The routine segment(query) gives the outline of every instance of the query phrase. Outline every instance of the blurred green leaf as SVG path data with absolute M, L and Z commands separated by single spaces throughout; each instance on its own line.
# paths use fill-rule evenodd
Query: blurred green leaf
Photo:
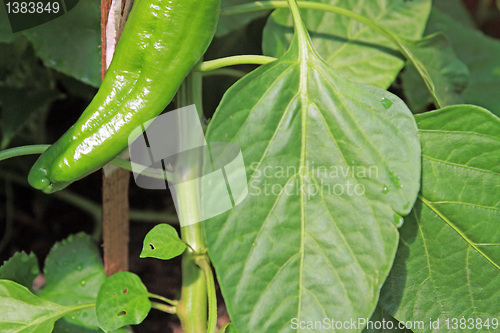
M 434 86 L 434 94 L 441 106 L 445 106 L 464 103 L 462 93 L 467 86 L 469 79 L 469 71 L 466 65 L 461 62 L 456 56 L 446 36 L 441 33 L 436 33 L 418 41 L 413 42 L 407 41 L 406 45 L 422 64 L 425 68 Z M 410 62 L 403 73 L 403 88 L 407 91 L 412 91 L 407 96 L 409 104 L 414 108 L 414 112 L 424 111 L 428 104 L 434 102 L 423 83 L 422 79 L 413 65 Z
M 62 16 L 54 20 L 37 27 L 21 32 L 33 44 L 37 54 L 46 66 L 54 69 L 77 79 L 94 87 L 98 87 L 101 81 L 100 68 L 100 9 L 98 1 L 80 1 L 76 7 Z
M 362 23 L 341 15 L 314 10 L 301 10 L 301 14 L 310 33 L 316 50 L 337 73 L 355 82 L 374 85 L 385 89 L 392 83 L 404 65 L 404 57 L 400 55 L 396 46 L 383 35 Z M 388 29 L 407 39 L 420 39 L 425 28 L 425 24 L 430 11 L 431 1 L 427 0 L 402 1 L 398 0 L 370 1 L 358 0 L 322 0 L 317 2 L 326 3 L 349 9 L 373 20 Z M 279 9 L 272 14 L 264 30 L 263 49 L 266 55 L 279 57 L 287 50 L 293 35 L 293 26 L 291 16 L 288 9 Z
M 138 276 L 129 272 L 119 272 L 107 278 L 98 293 L 96 307 L 97 317 L 100 327 L 106 331 L 118 329 L 126 325 L 132 325 L 141 323 L 147 316 L 151 308 L 151 304 L 148 291 Z
M 401 239 L 393 268 L 382 290 L 380 303 L 392 316 L 401 321 L 440 319 L 442 325 L 437 329 L 431 329 L 428 324 L 424 329 L 414 329 L 415 332 L 458 332 L 452 327 L 445 327 L 444 320 L 463 317 L 485 320 L 500 317 L 500 228 L 500 163 L 500 119 L 487 110 L 480 107 L 468 105 L 457 105 L 416 116 L 422 147 L 423 164 L 421 193 L 412 212 L 405 220 L 404 226 L 400 229 Z M 497 332 L 493 327 L 474 327 L 466 332 Z
M 62 96 L 62 94 L 52 89 L 40 89 L 38 90 L 29 88 L 25 89 L 20 89 L 4 87 L 0 87 L 0 100 L 1 122 L 2 137 L 0 145 L 0 149 L 6 148 L 11 140 L 26 123 L 32 114 L 45 111 L 50 105 L 54 101 Z
M 167 260 L 181 255 L 185 250 L 187 246 L 185 242 L 181 240 L 175 228 L 167 224 L 159 224 L 149 231 L 144 240 L 143 247 L 140 257 L 142 258 L 149 257 Z
M 428 34 L 440 31 L 444 32 L 449 39 L 457 57 L 469 68 L 470 74 L 469 84 L 463 92 L 463 97 L 466 103 L 473 104 L 487 108 L 500 117 L 500 106 L 497 95 L 500 90 L 500 41 L 487 36 L 472 26 L 470 17 L 466 20 L 466 11 L 460 0 L 447 1 L 438 1 L 434 3 L 426 30 Z M 428 93 L 423 99 L 423 83 L 419 82 L 415 73 L 411 73 L 412 69 L 409 69 L 403 79 L 404 94 L 408 97 L 408 101 L 412 109 L 418 112 L 423 110 L 422 100 L 429 101 Z
M 39 295 L 43 298 L 62 305 L 70 305 L 95 303 L 99 288 L 106 279 L 97 247 L 92 239 L 89 235 L 82 233 L 70 236 L 61 242 L 55 244 L 46 258 L 44 270 L 46 279 L 46 283 Z M 90 309 L 64 317 L 65 321 L 72 325 L 95 330 L 99 327 L 94 309 Z
M 82 308 L 82 306 L 62 306 L 48 301 L 34 295 L 25 287 L 9 280 L 0 280 L 0 331 L 4 333 L 13 333 L 17 332 L 30 333 L 44 333 L 51 332 L 55 321 L 63 316 Z
M 217 29 L 216 36 L 220 37 L 240 28 L 255 19 L 263 16 L 268 15 L 269 11 L 258 11 L 242 14 L 225 16 L 221 14 Z M 254 2 L 254 0 L 222 0 L 222 13 L 225 7 L 240 5 L 248 3 Z
M 4 262 L 0 269 L 0 279 L 10 280 L 19 284 L 27 288 L 32 291 L 32 285 L 33 281 L 38 274 L 39 273 L 39 269 L 37 257 L 31 252 L 29 255 L 24 252 L 16 252 L 10 259 Z
M 0 43 L 8 43 L 12 41 L 15 37 L 15 35 L 12 31 L 9 22 L 6 9 L 4 5 L 0 5 Z

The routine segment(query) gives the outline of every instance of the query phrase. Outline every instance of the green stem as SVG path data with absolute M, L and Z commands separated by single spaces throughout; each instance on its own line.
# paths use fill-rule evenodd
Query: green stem
M 212 270 L 208 256 L 205 254 L 198 257 L 196 261 L 197 265 L 202 269 L 206 278 L 207 285 L 208 299 L 208 333 L 215 333 L 216 329 L 217 319 L 217 302 L 214 278 Z
M 17 147 L 3 150 L 0 151 L 0 161 L 8 159 L 14 157 L 22 156 L 26 155 L 39 154 L 43 153 L 50 145 L 29 145 L 25 146 Z
M 182 280 L 181 297 L 177 306 L 177 313 L 184 333 L 207 333 L 207 282 L 202 270 L 196 263 L 196 257 L 201 253 L 206 252 L 206 246 L 201 223 L 197 223 L 183 226 L 183 221 L 198 220 L 200 207 L 199 196 L 199 185 L 195 182 L 191 182 L 192 188 L 183 187 L 176 194 L 177 209 L 180 223 L 181 222 L 181 239 L 189 245 L 182 258 Z M 195 104 L 200 115 L 203 115 L 201 100 L 201 81 L 202 77 L 201 73 L 192 72 L 188 77 L 179 90 L 177 98 L 177 106 L 182 107 L 188 105 Z M 193 165 L 188 176 L 191 179 L 197 179 L 199 171 L 196 165 Z M 186 139 L 189 139 L 189 133 L 186 133 Z
M 442 107 L 435 93 L 435 87 L 426 69 L 415 56 L 408 47 L 404 39 L 398 36 L 376 22 L 364 16 L 343 8 L 327 4 L 303 1 L 297 1 L 298 7 L 305 9 L 321 10 L 322 11 L 334 13 L 348 17 L 360 22 L 370 27 L 384 36 L 394 43 L 400 51 L 415 67 L 424 81 L 429 91 L 433 97 L 438 107 Z M 230 15 L 239 14 L 257 11 L 284 8 L 288 8 L 289 6 L 287 1 L 260 1 L 247 4 L 227 7 L 222 10 L 222 15 Z
M 206 77 L 212 76 L 223 75 L 233 77 L 239 79 L 246 75 L 247 73 L 243 71 L 235 69 L 227 68 L 222 68 L 220 69 L 215 70 L 208 72 L 204 72 L 203 76 Z
M 212 71 L 221 68 L 229 66 L 250 64 L 259 65 L 265 65 L 278 59 L 272 57 L 265 56 L 259 55 L 239 55 L 237 56 L 232 56 L 204 62 L 200 63 L 195 69 L 202 72 Z
M 155 302 L 151 302 L 151 307 L 158 310 L 171 314 L 176 314 L 177 312 L 176 308 L 177 307 Z
M 177 306 L 178 302 L 177 300 L 172 300 L 167 298 L 160 295 L 152 294 L 154 293 L 149 293 L 149 297 L 152 298 L 159 300 L 160 300 L 173 306 Z

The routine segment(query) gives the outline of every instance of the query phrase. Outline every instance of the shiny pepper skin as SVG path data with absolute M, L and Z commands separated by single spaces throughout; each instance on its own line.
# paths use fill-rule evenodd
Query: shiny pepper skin
M 64 135 L 39 157 L 28 175 L 28 181 L 33 187 L 48 193 L 57 191 L 99 169 L 127 147 L 129 133 L 144 122 L 155 117 L 170 103 L 183 80 L 200 59 L 208 47 L 215 33 L 220 11 L 220 0 L 136 0 L 133 6 L 109 68 L 96 95 L 77 121 Z

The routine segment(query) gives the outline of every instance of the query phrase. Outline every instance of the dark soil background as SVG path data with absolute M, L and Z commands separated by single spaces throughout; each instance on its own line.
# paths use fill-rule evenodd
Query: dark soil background
M 30 189 L 24 180 L 7 184 L 2 176 L 0 180 L 0 233 L 4 240 L 0 245 L 0 263 L 12 256 L 16 251 L 34 252 L 42 264 L 53 244 L 74 233 L 82 231 L 92 233 L 96 226 L 92 216 L 63 200 Z M 144 237 L 157 222 L 144 222 L 132 221 L 130 227 L 130 271 L 138 274 L 151 292 L 171 298 L 178 298 L 181 284 L 180 258 L 167 261 L 152 259 L 140 259 L 139 255 Z M 255 54 L 260 53 L 261 32 L 266 18 L 257 20 L 229 37 L 229 43 L 232 47 L 227 47 L 228 39 L 215 40 L 205 59 L 211 59 L 222 56 L 238 54 Z M 75 120 L 75 113 L 66 110 L 83 110 L 89 102 L 85 98 L 72 96 L 67 90 L 66 98 L 53 103 L 48 119 L 52 142 L 63 133 Z M 148 191 L 140 189 L 131 180 L 130 189 L 130 208 L 146 211 L 164 211 L 166 205 L 175 214 L 168 191 Z M 180 332 L 178 321 L 175 316 L 170 316 L 153 309 L 146 320 L 133 330 L 138 333 Z M 208 119 L 214 111 L 225 90 L 234 83 L 234 79 L 223 77 L 209 77 L 204 80 L 205 92 L 205 112 Z M 101 199 L 101 171 L 75 183 L 68 188 L 72 191 L 98 204 Z M 498 16 L 489 18 L 488 11 L 478 12 L 480 0 L 464 0 L 471 13 L 477 18 L 481 29 L 487 34 L 500 38 L 500 20 Z M 36 157 L 30 156 L 17 159 L 8 167 L 12 170 L 23 170 L 26 176 Z M 221 323 L 228 320 L 222 300 L 219 294 L 219 314 Z M 13 218 L 12 223 L 6 223 L 6 217 L 9 213 Z M 491 1 L 490 13 L 495 11 L 495 3 Z M 66 90 L 65 86 L 61 84 L 61 91 Z M 249 71 L 252 67 L 242 68 Z M 94 94 L 91 88 L 89 96 Z M 2 173 L 10 171 L 2 169 Z

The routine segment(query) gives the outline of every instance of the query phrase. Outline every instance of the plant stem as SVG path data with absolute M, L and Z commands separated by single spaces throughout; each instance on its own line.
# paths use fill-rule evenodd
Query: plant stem
M 224 67 L 237 65 L 248 64 L 263 65 L 277 60 L 276 58 L 272 57 L 257 55 L 240 55 L 238 56 L 232 56 L 218 59 L 204 62 L 200 63 L 195 69 L 198 71 L 205 72 L 210 71 Z
M 203 76 L 205 77 L 212 76 L 220 75 L 224 75 L 232 77 L 239 79 L 246 75 L 248 73 L 247 72 L 235 69 L 227 68 L 223 68 L 215 70 L 208 72 L 204 72 Z
M 189 182 L 194 185 L 190 188 L 184 187 L 176 193 L 177 210 L 181 224 L 181 239 L 189 245 L 187 251 L 183 254 L 182 263 L 182 282 L 181 297 L 177 305 L 177 313 L 184 333 L 206 333 L 207 329 L 207 282 L 202 270 L 196 263 L 196 259 L 199 254 L 207 252 L 201 223 L 197 223 L 183 226 L 183 221 L 198 220 L 200 207 L 199 196 L 199 185 L 194 182 Z M 180 107 L 195 104 L 201 119 L 203 114 L 202 109 L 202 98 L 201 94 L 202 74 L 198 72 L 192 71 L 179 90 L 177 98 L 177 106 Z M 198 178 L 199 168 L 195 165 L 193 165 L 187 177 L 194 179 Z
M 176 314 L 176 307 L 174 306 L 164 304 L 155 302 L 151 302 L 151 303 L 152 308 L 171 314 Z
M 215 286 L 213 273 L 208 256 L 204 254 L 198 257 L 196 261 L 197 265 L 203 270 L 206 280 L 207 284 L 208 302 L 209 311 L 208 312 L 208 333 L 215 333 L 216 329 L 217 319 L 217 303 Z
M 173 306 L 177 306 L 178 302 L 177 300 L 172 300 L 162 296 L 151 293 L 149 293 L 149 297 L 152 298 L 160 300 Z
M 40 154 L 44 152 L 51 145 L 28 145 L 26 146 L 16 147 L 3 150 L 0 151 L 0 161 L 15 157 L 34 154 Z

